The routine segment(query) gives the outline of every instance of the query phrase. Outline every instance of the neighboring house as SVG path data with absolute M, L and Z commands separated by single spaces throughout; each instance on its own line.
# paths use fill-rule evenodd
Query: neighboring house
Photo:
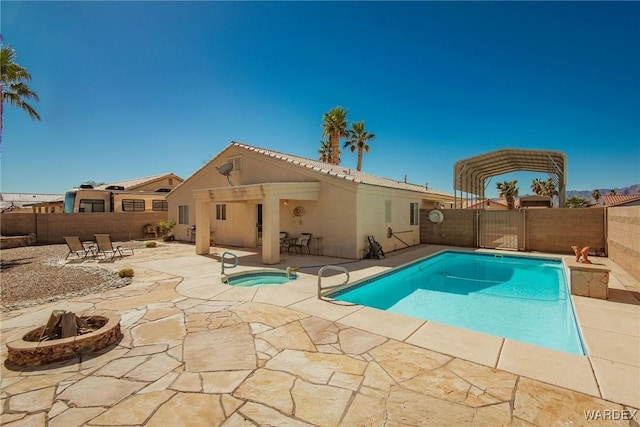
M 210 238 L 223 245 L 246 247 L 262 246 L 262 260 L 266 265 L 280 262 L 279 232 L 286 232 L 290 238 L 309 232 L 313 235 L 311 250 L 330 256 L 359 260 L 368 246 L 367 236 L 373 236 L 388 251 L 419 243 L 419 210 L 449 207 L 455 202 L 453 195 L 427 189 L 423 186 L 382 178 L 344 167 L 239 143 L 232 142 L 167 196 L 169 207 L 169 218 L 177 223 L 173 231 L 177 239 L 188 240 L 194 226 L 196 235 L 196 253 L 201 254 L 209 253 Z
M 486 199 L 482 201 L 477 201 L 475 200 L 469 201 L 469 205 L 464 208 L 468 209 L 473 209 L 496 210 L 508 210 L 508 207 L 505 201 L 498 199 Z
M 609 195 L 611 194 L 602 196 L 603 201 L 604 205 L 608 207 L 635 206 L 640 206 L 640 194 Z
M 549 208 L 553 207 L 553 199 L 549 196 L 537 195 L 521 196 L 517 204 L 520 208 L 524 209 L 531 208 Z
M 0 193 L 0 212 L 4 213 L 15 212 L 58 213 L 62 213 L 63 199 L 63 194 L 46 194 L 24 193 Z
M 106 189 L 109 187 L 121 187 L 125 190 L 134 191 L 132 190 L 141 191 L 164 192 L 168 192 L 172 190 L 184 181 L 182 178 L 172 173 L 163 174 L 138 178 L 105 184 L 93 187 L 96 189 Z
M 173 173 L 167 173 L 94 186 L 85 184 L 66 192 L 64 202 L 64 213 L 89 212 L 127 212 L 144 211 L 148 212 L 168 210 L 166 195 L 184 181 Z

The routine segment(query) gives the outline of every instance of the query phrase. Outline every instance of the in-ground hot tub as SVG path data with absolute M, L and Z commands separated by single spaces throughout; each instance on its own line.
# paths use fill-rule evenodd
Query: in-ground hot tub
M 263 269 L 261 270 L 255 270 L 231 274 L 222 277 L 222 282 L 229 285 L 250 287 L 255 286 L 261 286 L 278 285 L 290 282 L 291 281 L 297 279 L 297 275 L 293 269 L 282 270 L 276 269 Z

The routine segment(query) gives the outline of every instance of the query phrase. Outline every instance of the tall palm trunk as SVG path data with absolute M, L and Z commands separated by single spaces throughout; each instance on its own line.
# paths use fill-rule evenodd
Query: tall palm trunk
M 363 151 L 364 151 L 362 146 L 361 145 L 358 149 L 357 166 L 357 171 L 361 171 L 363 155 Z
M 2 127 L 3 121 L 3 93 L 1 85 L 0 88 L 0 149 L 2 145 L 2 135 L 3 125 Z
M 340 155 L 339 142 L 340 134 L 336 132 L 336 133 L 331 134 L 331 163 L 335 165 L 339 165 L 340 163 Z

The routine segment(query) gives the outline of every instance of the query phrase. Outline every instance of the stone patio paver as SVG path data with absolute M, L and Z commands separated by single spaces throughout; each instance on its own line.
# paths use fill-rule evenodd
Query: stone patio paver
M 492 349 L 479 359 L 474 356 L 474 345 L 486 345 L 480 336 L 457 340 L 458 350 L 443 355 L 446 328 L 428 327 L 429 321 L 401 322 L 402 316 L 379 316 L 372 310 L 301 297 L 315 294 L 313 275 L 285 285 L 296 286 L 293 296 L 279 300 L 268 289 L 240 290 L 219 283 L 219 261 L 194 255 L 153 261 L 151 250 L 117 260 L 111 268 L 131 266 L 137 273 L 131 286 L 81 298 L 2 314 L 2 344 L 44 323 L 53 307 L 116 310 L 122 317 L 123 338 L 119 343 L 98 353 L 44 368 L 24 370 L 1 366 L 0 422 L 5 426 L 71 426 L 75 425 L 152 426 L 222 425 L 227 426 L 373 426 L 480 425 L 544 426 L 551 425 L 605 425 L 586 420 L 586 410 L 616 411 L 630 415 L 640 406 L 640 368 L 634 363 L 626 365 L 613 358 L 629 358 L 632 353 L 615 356 L 617 343 L 601 344 L 600 356 L 575 356 L 505 341 L 496 364 Z M 639 311 L 622 304 L 623 312 L 602 329 L 618 328 L 634 337 L 635 326 L 627 324 Z M 580 302 L 595 318 L 602 318 L 597 301 Z M 584 364 L 593 367 L 600 382 L 582 376 Z M 576 362 L 575 371 L 563 372 L 565 360 Z M 363 260 L 363 271 L 383 271 Z M 607 420 L 606 425 L 637 425 L 626 421 Z M 6 346 L 2 346 L 0 356 L 7 358 Z M 616 304 L 605 309 L 615 311 Z M 600 393 L 615 402 L 602 399 Z
M 209 331 L 192 333 L 186 337 L 184 345 L 184 354 L 185 368 L 189 371 L 199 372 L 208 371 L 243 370 L 256 368 L 256 358 L 252 335 L 248 324 L 239 324 Z
M 109 406 L 114 405 L 119 402 L 132 395 L 143 387 L 145 383 L 109 377 L 94 377 L 90 376 L 85 378 L 66 388 L 57 398 L 68 401 L 70 405 L 81 407 L 104 406 Z
M 96 408 L 71 408 L 59 415 L 53 418 L 49 422 L 49 427 L 80 427 L 85 425 L 90 421 L 94 419 L 106 409 L 98 407 Z
M 193 426 L 220 425 L 226 418 L 219 396 L 207 394 L 185 393 L 177 392 L 171 399 L 159 406 L 157 410 L 145 425 L 150 427 L 183 426 Z
M 120 404 L 105 411 L 93 420 L 91 424 L 102 425 L 142 425 L 158 408 L 177 393 L 167 390 L 163 390 L 139 395 L 135 395 Z

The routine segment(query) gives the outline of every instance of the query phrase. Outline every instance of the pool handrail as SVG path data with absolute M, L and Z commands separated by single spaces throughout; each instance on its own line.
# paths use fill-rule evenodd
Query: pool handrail
M 225 273 L 225 255 L 231 255 L 234 259 L 234 264 L 226 268 L 234 268 L 238 266 L 239 260 L 237 255 L 231 252 L 227 251 L 226 251 L 224 252 L 223 252 L 220 259 L 221 259 L 222 270 L 221 273 L 223 276 Z
M 329 265 L 325 265 L 318 271 L 317 294 L 317 299 L 322 299 L 321 291 L 322 293 L 321 281 L 324 271 L 328 270 L 332 270 L 342 272 L 346 274 L 346 279 L 344 283 L 337 285 L 335 285 L 325 288 L 326 289 L 334 288 L 340 286 L 346 285 L 349 281 L 350 277 L 349 272 L 346 268 L 338 266 Z

